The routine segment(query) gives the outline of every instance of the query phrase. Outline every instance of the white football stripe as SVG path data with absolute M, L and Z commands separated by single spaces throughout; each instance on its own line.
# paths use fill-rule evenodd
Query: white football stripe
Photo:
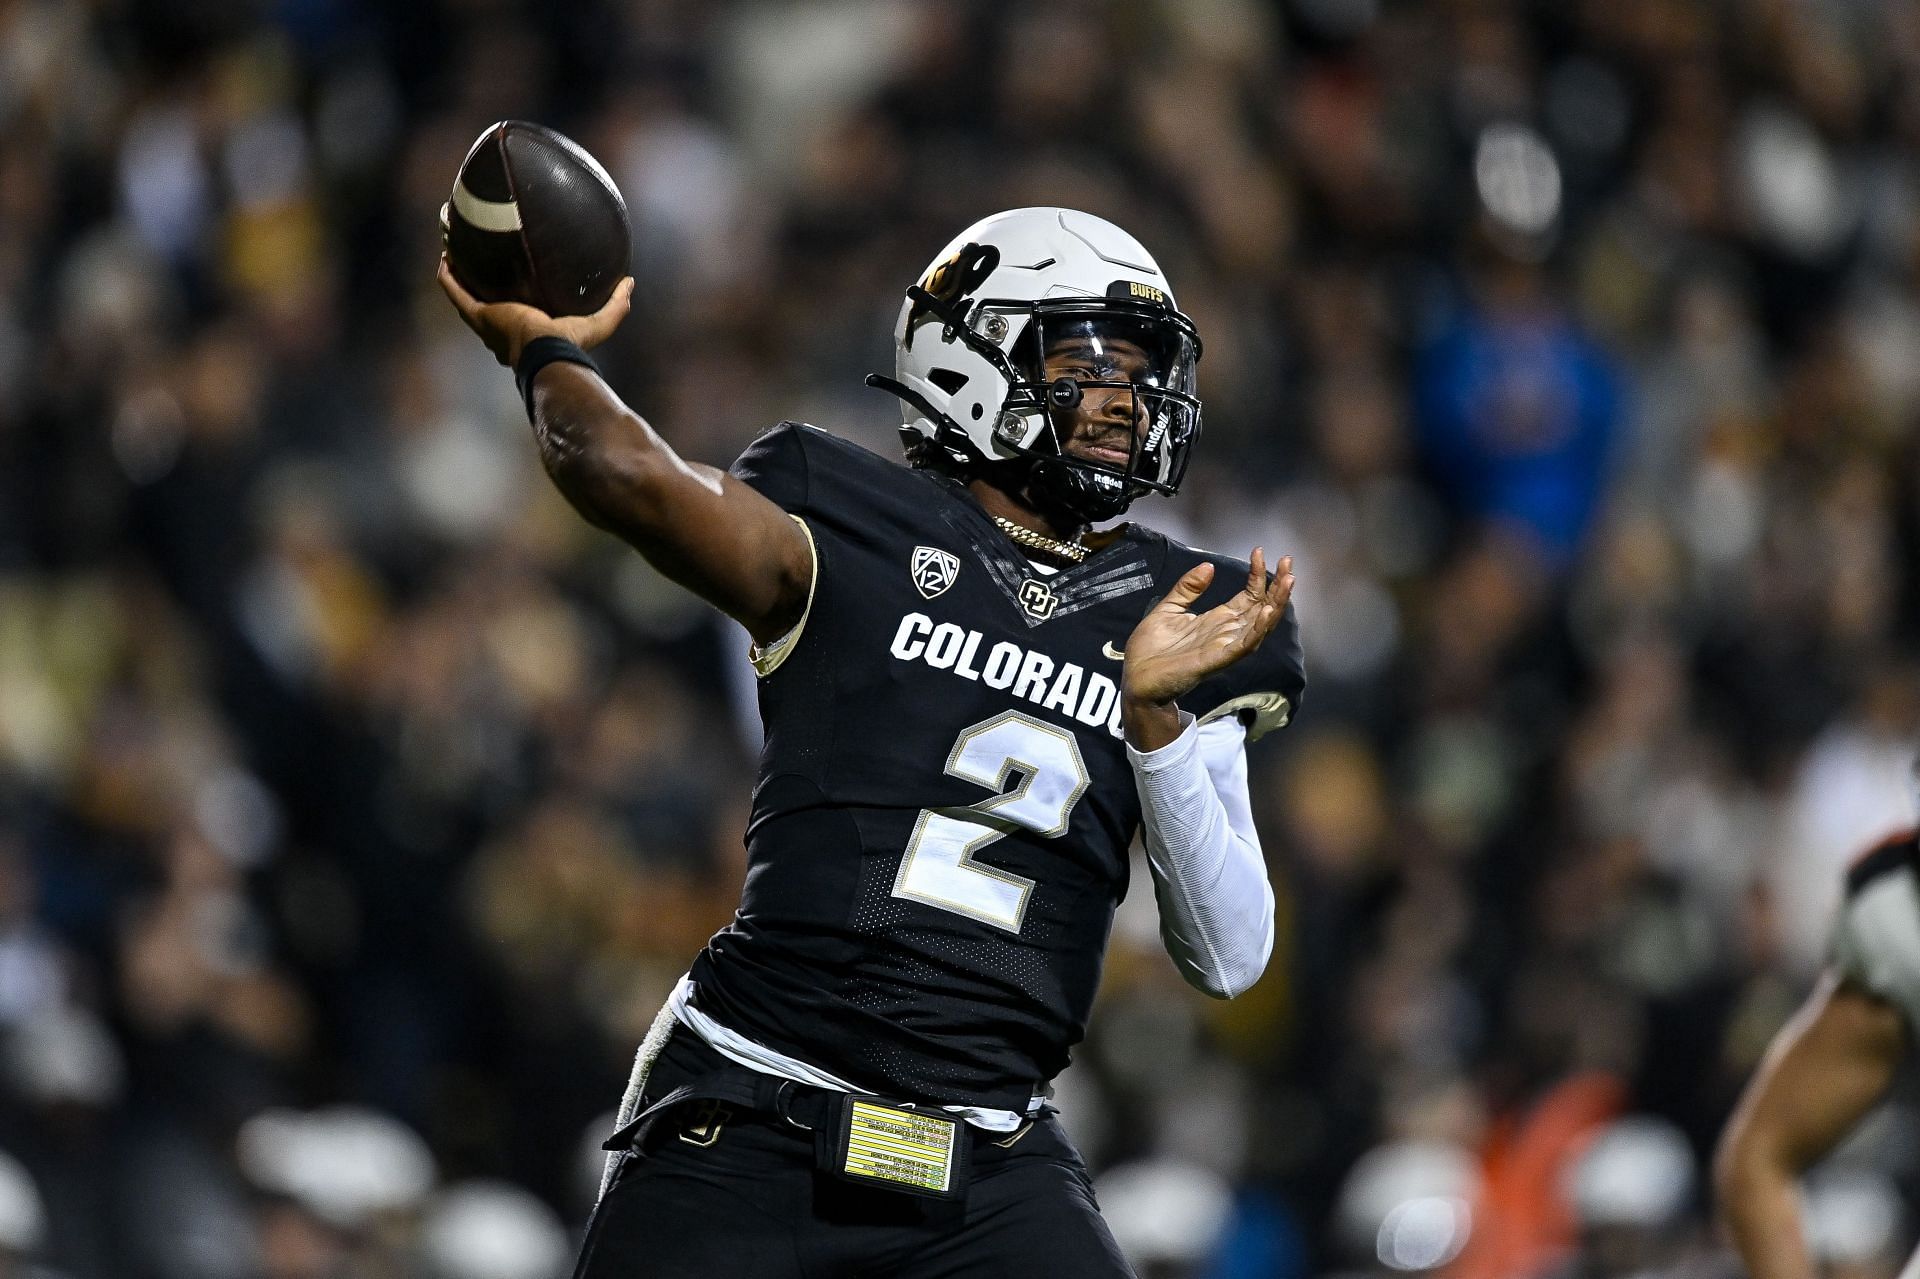
M 468 223 L 481 230 L 496 232 L 517 232 L 523 226 L 516 201 L 496 202 L 482 199 L 469 191 L 458 178 L 452 194 L 452 206 Z

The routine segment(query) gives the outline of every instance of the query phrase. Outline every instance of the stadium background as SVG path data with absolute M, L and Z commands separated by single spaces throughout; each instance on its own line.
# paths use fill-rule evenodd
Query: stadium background
M 592 1143 L 652 1010 L 735 898 L 755 730 L 740 638 L 566 509 L 542 478 L 513 389 L 433 287 L 437 209 L 472 137 L 501 116 L 561 126 L 606 159 L 634 213 L 639 303 L 602 364 L 682 451 L 719 464 L 779 417 L 801 417 L 891 452 L 895 405 L 859 382 L 884 367 L 899 293 L 955 230 L 998 207 L 1057 202 L 1114 217 L 1154 248 L 1203 334 L 1207 434 L 1183 497 L 1137 511 L 1170 531 L 1233 551 L 1258 541 L 1296 554 L 1312 688 L 1298 725 L 1253 749 L 1253 785 L 1283 922 L 1268 978 L 1230 1006 L 1185 991 L 1159 949 L 1147 893 L 1123 908 L 1099 1012 L 1060 1101 L 1146 1274 L 1222 1277 L 1414 1272 L 1481 1278 L 1734 1269 L 1708 1228 L 1699 1162 L 1762 1046 L 1809 986 L 1846 859 L 1910 815 L 1906 770 L 1920 729 L 1920 9 L 1894 0 L 1112 0 L 372 4 L 372 0 L 0 1 L 0 1151 L 0 1273 L 150 1279 L 350 1275 L 546 1279 L 587 1212 Z M 1820 1181 L 1821 1246 L 1847 1276 L 1891 1275 L 1910 1235 L 1915 1120 L 1896 1105 Z

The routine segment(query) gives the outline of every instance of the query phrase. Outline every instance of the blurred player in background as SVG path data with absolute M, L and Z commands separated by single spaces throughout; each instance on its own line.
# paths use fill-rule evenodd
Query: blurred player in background
M 1909 829 L 1866 851 L 1847 871 L 1843 904 L 1833 932 L 1828 969 L 1805 1005 L 1777 1037 L 1731 1119 L 1718 1153 L 1717 1181 L 1721 1208 L 1736 1244 L 1755 1279 L 1806 1279 L 1814 1273 L 1802 1220 L 1799 1178 L 1854 1129 L 1887 1093 L 1920 1025 L 1920 833 Z M 1915 760 L 1916 799 L 1920 799 L 1920 759 Z M 1914 1261 L 1903 1273 L 1916 1274 Z
M 996 215 L 962 233 L 907 293 L 895 331 L 895 376 L 869 379 L 904 402 L 907 469 L 814 428 L 787 423 L 760 437 L 727 474 L 681 460 L 598 379 L 585 353 L 624 317 L 630 285 L 595 317 L 556 320 L 521 305 L 478 305 L 442 267 L 441 281 L 468 322 L 518 375 L 549 474 L 586 519 L 625 538 L 661 570 L 741 622 L 752 637 L 767 735 L 748 833 L 750 867 L 739 915 L 701 953 L 643 1044 L 611 1149 L 616 1155 L 578 1275 L 1123 1275 L 1129 1271 L 1095 1205 L 1086 1171 L 1045 1098 L 1085 1029 L 1134 834 L 1143 830 L 1168 951 L 1189 983 L 1224 999 L 1256 981 L 1274 945 L 1274 901 L 1250 815 L 1243 742 L 1290 719 L 1304 684 L 1287 571 L 1195 551 L 1132 523 L 1092 533 L 1143 494 L 1176 492 L 1201 426 L 1194 376 L 1201 343 L 1150 254 L 1117 226 L 1071 210 L 1038 207 Z

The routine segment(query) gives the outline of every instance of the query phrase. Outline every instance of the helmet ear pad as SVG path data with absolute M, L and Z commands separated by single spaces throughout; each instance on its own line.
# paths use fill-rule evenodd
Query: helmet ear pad
M 985 385 L 985 381 L 954 369 L 939 368 L 934 370 L 928 379 L 947 392 L 947 409 L 962 431 L 953 442 L 956 447 L 967 449 L 973 448 L 964 431 L 966 425 L 982 422 L 998 410 L 991 401 L 998 393 L 997 388 Z

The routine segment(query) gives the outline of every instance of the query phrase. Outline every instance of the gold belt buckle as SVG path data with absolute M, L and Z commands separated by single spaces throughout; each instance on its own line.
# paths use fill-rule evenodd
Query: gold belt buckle
M 723 1129 L 733 1116 L 731 1108 L 722 1101 L 711 1099 L 696 1103 L 691 1107 L 679 1131 L 679 1140 L 688 1144 L 703 1147 L 709 1147 L 716 1143 Z

